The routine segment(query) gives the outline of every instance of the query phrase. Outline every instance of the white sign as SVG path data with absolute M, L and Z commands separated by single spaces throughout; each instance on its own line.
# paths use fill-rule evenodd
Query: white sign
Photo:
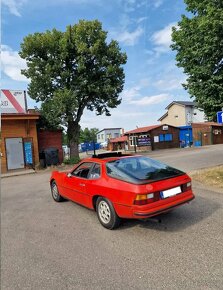
M 154 136 L 154 143 L 158 143 L 159 141 L 159 136 Z
M 3 90 L 5 89 L 1 90 L 1 113 L 26 113 L 26 100 L 25 91 L 19 90 Z
M 163 128 L 163 130 L 168 130 L 168 126 L 166 125 L 164 125 Z

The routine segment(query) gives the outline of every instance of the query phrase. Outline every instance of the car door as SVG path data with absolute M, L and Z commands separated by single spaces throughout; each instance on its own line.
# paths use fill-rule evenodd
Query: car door
M 66 192 L 66 197 L 75 202 L 79 203 L 83 205 L 88 206 L 89 202 L 89 196 L 86 191 L 86 187 L 88 178 L 92 167 L 93 167 L 94 163 L 92 162 L 82 162 L 78 167 L 74 169 L 74 171 L 66 175 L 64 181 L 64 185 Z

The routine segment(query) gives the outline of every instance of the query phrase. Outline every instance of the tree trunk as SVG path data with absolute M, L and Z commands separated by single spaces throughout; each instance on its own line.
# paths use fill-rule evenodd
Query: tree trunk
M 70 158 L 79 158 L 79 147 L 78 149 L 79 142 L 80 130 L 80 126 L 77 122 L 73 121 L 69 121 L 68 124 L 67 133 L 68 139 L 68 143 L 70 147 Z

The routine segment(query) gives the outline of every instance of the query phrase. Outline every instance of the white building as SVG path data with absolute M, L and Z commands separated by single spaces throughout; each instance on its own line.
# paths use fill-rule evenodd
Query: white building
M 109 139 L 113 138 L 117 138 L 121 136 L 123 132 L 123 129 L 121 128 L 105 128 L 103 129 L 97 133 L 97 143 L 103 143 L 108 142 Z

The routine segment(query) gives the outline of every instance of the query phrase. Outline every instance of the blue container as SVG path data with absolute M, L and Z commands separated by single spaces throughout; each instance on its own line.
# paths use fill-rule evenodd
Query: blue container
M 194 146 L 197 147 L 201 146 L 201 141 L 195 141 Z
M 192 126 L 180 126 L 179 129 L 180 127 L 179 135 L 181 147 L 187 147 L 192 146 L 190 145 L 194 142 L 193 141 Z
M 100 144 L 99 143 L 89 142 L 84 142 L 86 143 L 82 143 L 80 144 L 81 150 L 81 152 L 92 151 L 94 150 L 94 147 L 96 151 L 97 150 L 100 148 Z

